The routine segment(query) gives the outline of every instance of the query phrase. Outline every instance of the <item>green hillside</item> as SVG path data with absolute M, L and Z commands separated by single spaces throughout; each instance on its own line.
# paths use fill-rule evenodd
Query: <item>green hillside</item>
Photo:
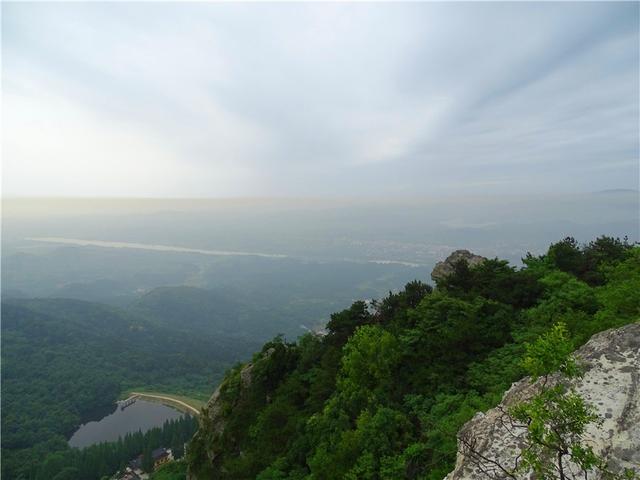
M 179 286 L 175 287 L 161 287 L 153 289 L 129 305 L 127 310 L 141 315 L 160 325 L 177 329 L 199 333 L 228 334 L 237 335 L 244 328 L 238 328 L 238 321 L 229 321 L 242 316 L 243 307 L 233 300 L 233 296 L 193 287 Z
M 158 326 L 145 319 L 105 305 L 66 299 L 11 300 L 2 304 L 2 478 L 34 478 L 47 453 L 67 450 L 66 438 L 80 425 L 82 420 L 113 404 L 123 391 L 134 388 L 200 397 L 210 394 L 229 367 L 235 362 L 249 356 L 256 344 L 235 339 L 191 334 Z
M 330 318 L 327 336 L 307 335 L 294 344 L 278 338 L 266 344 L 249 365 L 232 368 L 223 381 L 216 409 L 201 417 L 201 426 L 188 451 L 189 470 L 198 478 L 279 480 L 386 479 L 442 479 L 452 467 L 456 452 L 456 431 L 477 412 L 495 405 L 511 383 L 524 375 L 521 363 L 525 347 L 558 322 L 566 324 L 574 348 L 598 331 L 635 321 L 640 317 L 640 248 L 604 236 L 582 247 L 570 238 L 552 245 L 543 257 L 525 257 L 523 269 L 515 269 L 499 259 L 488 260 L 471 269 L 464 261 L 457 264 L 454 273 L 432 288 L 418 281 L 372 305 L 359 302 Z

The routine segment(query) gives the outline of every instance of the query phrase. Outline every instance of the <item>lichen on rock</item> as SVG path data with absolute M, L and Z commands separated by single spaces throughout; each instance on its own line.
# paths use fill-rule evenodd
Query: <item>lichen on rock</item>
M 634 323 L 621 328 L 608 330 L 595 335 L 575 353 L 584 370 L 584 375 L 571 381 L 575 390 L 596 412 L 601 419 L 601 423 L 589 425 L 583 441 L 606 461 L 608 470 L 621 474 L 625 468 L 640 468 L 640 323 Z M 508 418 L 508 409 L 517 403 L 531 398 L 539 392 L 543 378 L 534 383 L 526 378 L 513 384 L 497 407 L 483 413 L 477 413 L 458 433 L 459 452 L 454 470 L 446 476 L 446 480 L 479 480 L 485 478 L 515 478 L 500 469 L 504 467 L 508 470 L 515 465 L 519 452 L 524 444 L 526 429 L 515 427 Z M 603 478 L 600 472 L 593 471 L 588 474 L 588 480 L 599 480 Z M 558 382 L 561 378 L 557 375 L 549 378 L 547 382 Z M 528 479 L 533 477 L 524 473 L 516 478 Z

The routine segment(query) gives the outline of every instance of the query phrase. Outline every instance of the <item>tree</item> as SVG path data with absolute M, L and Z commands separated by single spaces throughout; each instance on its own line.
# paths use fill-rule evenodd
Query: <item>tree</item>
M 632 247 L 628 242 L 627 236 L 622 240 L 613 237 L 601 236 L 583 247 L 585 259 L 586 269 L 584 280 L 591 285 L 600 285 L 605 283 L 605 277 L 602 271 L 602 266 L 623 261 L 627 253 Z
M 358 301 L 353 303 L 350 308 L 331 315 L 331 320 L 327 323 L 327 328 L 329 332 L 328 338 L 332 340 L 334 344 L 343 345 L 349 336 L 353 334 L 357 327 L 371 322 L 371 315 L 368 310 L 366 302 Z
M 432 293 L 433 289 L 431 286 L 417 280 L 415 280 L 406 284 L 404 290 L 396 293 L 389 292 L 389 295 L 381 301 L 374 301 L 374 305 L 376 312 L 376 322 L 382 324 L 386 324 L 396 319 L 400 325 L 404 324 L 406 320 L 406 311 L 411 308 L 416 308 L 424 297 Z
M 174 459 L 177 460 L 181 459 L 184 455 L 184 442 L 177 433 L 174 433 L 171 442 L 171 448 Z
M 142 468 L 144 471 L 149 473 L 153 471 L 154 463 L 151 449 L 147 447 L 143 452 L 142 457 Z
M 393 370 L 399 358 L 399 342 L 392 334 L 379 327 L 371 325 L 367 325 L 358 328 L 354 334 L 349 340 L 343 351 L 341 375 L 338 381 L 338 390 L 349 391 L 353 389 L 367 392 L 367 397 L 372 393 L 387 394 L 391 383 Z
M 66 467 L 54 477 L 53 476 L 53 480 L 78 480 L 80 477 L 80 473 L 78 469 L 74 467 Z
M 547 256 L 556 267 L 562 271 L 574 274 L 574 275 L 578 276 L 584 271 L 585 265 L 584 255 L 577 241 L 572 237 L 567 237 L 567 238 L 550 246 Z
M 629 319 L 640 318 L 640 272 L 640 248 L 632 248 L 626 254 L 627 258 L 623 261 L 614 266 L 609 266 L 604 272 L 607 283 L 597 289 L 596 295 L 603 308 L 595 315 L 599 325 L 614 326 L 620 325 Z

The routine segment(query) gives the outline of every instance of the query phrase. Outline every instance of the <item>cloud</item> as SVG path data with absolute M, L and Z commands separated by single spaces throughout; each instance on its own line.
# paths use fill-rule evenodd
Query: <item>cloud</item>
M 504 4 L 380 3 L 323 4 L 89 3 L 3 5 L 4 194 L 183 196 L 478 193 L 490 188 L 503 193 L 638 187 L 638 5 L 633 3 Z

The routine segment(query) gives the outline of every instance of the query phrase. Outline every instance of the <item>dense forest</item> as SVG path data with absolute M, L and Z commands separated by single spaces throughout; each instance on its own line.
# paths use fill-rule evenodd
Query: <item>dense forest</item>
M 199 478 L 279 480 L 384 479 L 442 479 L 452 468 L 456 453 L 456 431 L 477 412 L 495 406 L 511 383 L 524 375 L 522 360 L 527 346 L 559 322 L 565 325 L 571 348 L 576 348 L 598 331 L 636 321 L 640 316 L 640 248 L 618 239 L 602 237 L 582 246 L 571 238 L 553 244 L 543 256 L 527 255 L 520 270 L 499 259 L 490 259 L 470 268 L 465 261 L 457 262 L 453 274 L 437 282 L 436 289 L 417 280 L 406 285 L 404 290 L 372 303 L 358 302 L 331 317 L 325 336 L 307 334 L 292 344 L 279 337 L 266 344 L 250 363 L 230 370 L 221 384 L 217 412 L 204 411 L 199 430 L 187 451 L 188 469 Z
M 116 471 L 123 470 L 130 460 L 142 455 L 142 465 L 151 471 L 153 463 L 151 452 L 155 449 L 161 447 L 171 448 L 175 459 L 180 460 L 184 454 L 184 444 L 190 440 L 197 428 L 197 421 L 188 414 L 178 419 L 167 421 L 162 427 L 154 428 L 144 433 L 138 432 L 121 437 L 117 442 L 106 442 L 90 446 L 81 450 L 77 449 L 71 449 L 49 454 L 37 469 L 34 476 L 38 480 L 99 480 L 106 477 L 111 477 Z
M 94 303 L 63 299 L 33 299 L 2 302 L 2 479 L 33 478 L 49 453 L 71 451 L 66 440 L 82 422 L 92 418 L 95 413 L 111 406 L 122 392 L 128 389 L 143 389 L 168 392 L 206 399 L 225 372 L 235 361 L 248 356 L 255 347 L 253 343 L 233 339 L 191 334 L 159 326 L 142 317 L 128 314 L 119 309 Z

